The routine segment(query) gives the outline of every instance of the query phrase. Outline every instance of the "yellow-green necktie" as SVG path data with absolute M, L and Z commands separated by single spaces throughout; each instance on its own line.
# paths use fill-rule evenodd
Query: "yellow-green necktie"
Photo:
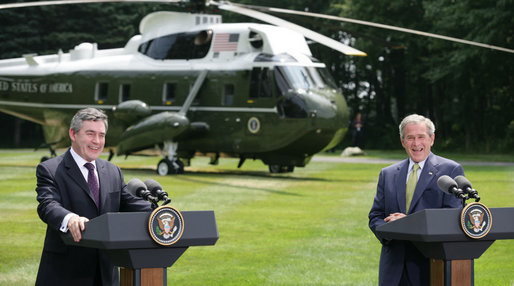
M 414 192 L 417 182 L 417 171 L 419 167 L 418 163 L 415 163 L 411 172 L 409 175 L 406 185 L 406 213 L 408 213 L 411 202 Z

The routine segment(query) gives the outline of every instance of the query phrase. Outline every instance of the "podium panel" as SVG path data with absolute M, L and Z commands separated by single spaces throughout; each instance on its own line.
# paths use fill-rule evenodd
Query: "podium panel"
M 149 234 L 148 222 L 151 212 L 107 213 L 97 217 L 86 223 L 86 228 L 82 233 L 82 238 L 80 242 L 75 242 L 69 232 L 60 236 L 67 245 L 95 248 L 105 252 L 116 266 L 122 267 L 121 274 L 122 285 L 166 285 L 166 268 L 171 267 L 190 246 L 201 246 L 214 245 L 220 239 L 213 211 L 185 211 L 181 212 L 184 222 L 182 236 L 172 245 L 164 246 L 155 242 Z
M 377 227 L 376 231 L 377 235 L 384 239 L 411 241 L 425 257 L 430 258 L 431 272 L 431 285 L 474 285 L 474 264 L 473 260 L 478 258 L 498 239 L 514 239 L 514 224 L 512 219 L 514 215 L 514 208 L 491 208 L 492 225 L 488 234 L 478 239 L 468 237 L 461 228 L 460 221 L 461 209 L 427 209 Z

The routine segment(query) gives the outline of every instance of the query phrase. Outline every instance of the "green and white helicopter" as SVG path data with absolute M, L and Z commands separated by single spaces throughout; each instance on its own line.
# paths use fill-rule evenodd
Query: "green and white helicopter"
M 324 64 L 314 58 L 307 43 L 306 38 L 349 55 L 365 56 L 364 53 L 313 31 L 261 12 L 228 2 L 200 1 L 185 1 L 187 5 L 195 6 L 216 5 L 219 9 L 249 16 L 271 24 L 240 23 L 224 24 L 220 15 L 170 12 L 155 12 L 144 17 L 140 24 L 140 34 L 133 36 L 123 48 L 99 50 L 95 43 L 81 43 L 69 52 L 38 56 L 34 54 L 12 59 L 0 60 L 0 111 L 40 124 L 53 155 L 53 148 L 69 146 L 68 129 L 71 118 L 78 109 L 92 107 L 104 110 L 110 117 L 106 146 L 112 155 L 128 155 L 158 146 L 163 158 L 157 165 L 157 172 L 162 175 L 184 172 L 184 162 L 188 163 L 197 153 L 211 155 L 211 163 L 216 164 L 220 155 L 240 158 L 239 167 L 248 159 L 259 159 L 269 166 L 270 173 L 292 172 L 295 167 L 304 167 L 317 152 L 336 146 L 348 130 L 349 112 L 345 99 L 334 83 Z M 185 2 L 181 1 L 142 1 L 75 0 L 71 1 L 47 1 L 0 4 L 0 9 L 19 8 L 33 6 L 109 2 Z

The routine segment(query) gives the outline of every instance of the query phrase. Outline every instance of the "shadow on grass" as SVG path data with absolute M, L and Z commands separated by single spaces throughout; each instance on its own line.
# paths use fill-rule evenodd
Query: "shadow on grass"
M 186 169 L 184 174 L 173 174 L 167 176 L 174 176 L 178 177 L 186 175 L 191 176 L 221 176 L 236 176 L 254 178 L 260 178 L 281 180 L 302 181 L 318 181 L 333 182 L 338 180 L 327 179 L 311 177 L 298 177 L 292 176 L 292 173 L 274 174 L 270 173 L 266 171 L 258 171 L 236 170 L 217 169 L 209 170 L 201 169 L 203 170 L 193 169 L 190 170 Z M 156 170 L 152 168 L 125 168 L 121 167 L 121 169 L 125 171 L 129 171 L 147 173 L 152 175 L 156 175 Z
M 302 195 L 296 193 L 279 190 L 272 189 L 268 188 L 264 188 L 247 186 L 243 186 L 235 184 L 223 183 L 202 180 L 185 176 L 176 177 L 177 180 L 195 183 L 208 185 L 210 186 L 214 185 L 219 186 L 237 188 L 241 188 L 249 190 L 263 191 L 266 192 L 281 195 L 292 196 L 301 197 Z

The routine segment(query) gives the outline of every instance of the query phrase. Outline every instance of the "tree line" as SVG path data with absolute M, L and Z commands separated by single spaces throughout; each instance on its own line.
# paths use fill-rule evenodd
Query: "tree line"
M 277 16 L 347 43 L 367 53 L 367 57 L 346 56 L 315 43 L 310 45 L 315 57 L 326 63 L 351 108 L 351 117 L 360 111 L 365 121 L 365 148 L 399 148 L 398 123 L 406 114 L 417 113 L 430 117 L 436 125 L 436 149 L 501 153 L 514 151 L 514 54 L 403 33 L 348 23 L 290 15 L 274 14 Z M 347 0 L 327 1 L 293 0 L 276 1 L 264 0 L 240 0 L 239 3 L 276 7 L 340 16 L 424 31 L 514 49 L 514 0 L 480 1 L 467 0 L 451 1 L 436 0 L 430 1 L 373 1 L 369 0 L 351 1 Z M 101 4 L 70 5 L 0 10 L 0 58 L 18 57 L 27 53 L 51 54 L 62 48 L 64 52 L 82 42 L 97 42 L 100 49 L 122 47 L 131 36 L 138 33 L 138 25 L 143 16 L 153 11 L 164 10 L 178 11 L 174 5 L 139 3 L 105 3 Z M 12 135 L 0 139 L 0 146 L 31 147 L 26 145 L 41 141 L 42 133 L 36 125 L 2 114 L 0 119 Z M 254 21 L 243 16 L 222 13 L 224 22 Z M 341 146 L 349 144 L 349 135 Z M 216 7 L 208 7 L 210 13 Z

